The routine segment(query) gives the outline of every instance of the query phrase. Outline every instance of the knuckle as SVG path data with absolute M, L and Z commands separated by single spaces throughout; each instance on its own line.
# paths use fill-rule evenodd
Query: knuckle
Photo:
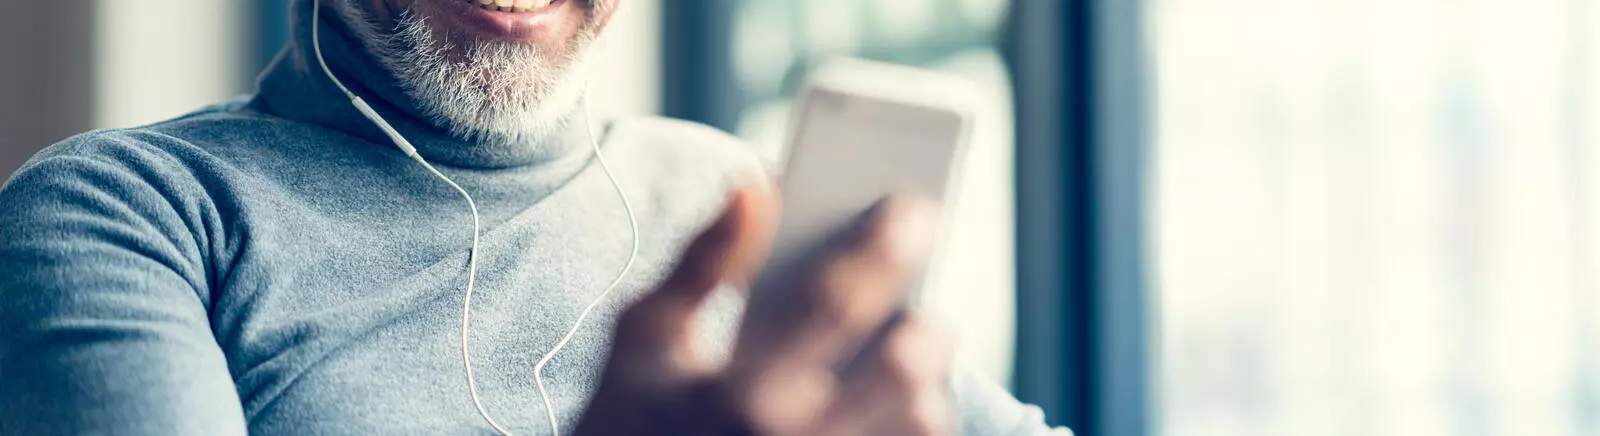
M 797 429 L 802 428 L 824 408 L 833 396 L 833 385 L 823 380 L 820 373 L 810 373 L 780 366 L 767 368 L 752 379 L 733 387 L 729 397 L 732 403 L 729 407 L 743 420 L 756 428 L 765 430 L 759 434 L 796 434 Z
M 856 256 L 887 274 L 897 275 L 910 268 L 909 262 L 900 251 L 901 242 L 896 239 L 901 236 L 895 232 L 892 221 L 885 219 L 880 219 L 871 224 L 862 235 L 856 247 Z
M 885 343 L 884 366 L 890 375 L 921 386 L 937 381 L 947 364 L 950 347 L 943 334 L 916 315 L 907 315 Z
M 938 393 L 929 393 L 918 398 L 916 405 L 912 407 L 914 425 L 912 429 L 912 434 L 927 435 L 945 435 L 954 433 L 955 424 L 952 420 L 950 399 L 941 389 Z
M 837 262 L 822 270 L 817 284 L 811 292 L 808 307 L 811 317 L 818 323 L 838 326 L 856 324 L 861 316 L 853 297 L 860 294 L 861 275 L 858 268 L 844 262 Z
M 858 245 L 878 264 L 891 272 L 903 273 L 914 269 L 930 248 L 931 229 L 936 228 L 933 202 L 917 197 L 893 196 L 880 203 L 872 219 L 863 231 Z
M 918 416 L 913 417 L 908 424 L 906 434 L 920 436 L 935 436 L 949 434 L 948 427 L 941 418 L 930 417 L 925 414 L 918 414 Z
M 925 367 L 928 363 L 919 360 L 917 356 L 913 353 L 901 351 L 904 346 L 894 345 L 890 352 L 884 355 L 882 362 L 884 375 L 887 381 L 901 391 L 911 391 L 925 383 L 928 371 Z

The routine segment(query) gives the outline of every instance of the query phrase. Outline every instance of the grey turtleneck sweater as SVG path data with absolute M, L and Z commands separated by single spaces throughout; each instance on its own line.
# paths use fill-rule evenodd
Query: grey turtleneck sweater
M 152 126 L 86 133 L 50 147 L 25 164 L 0 191 L 0 434 L 423 434 L 488 432 L 468 396 L 458 343 L 471 220 L 459 196 L 393 147 L 321 74 L 309 52 L 310 1 L 296 4 L 295 40 L 260 78 L 258 93 Z M 477 382 L 486 406 L 500 422 L 521 433 L 548 433 L 530 370 L 621 267 L 629 251 L 630 235 L 622 206 L 594 162 L 581 119 L 536 144 L 494 146 L 458 141 L 419 117 L 413 102 L 362 52 L 343 26 L 323 13 L 322 42 L 330 67 L 416 145 L 421 154 L 477 198 L 483 226 L 471 335 Z M 607 353 L 611 321 L 621 308 L 657 283 L 682 246 L 715 214 L 731 179 L 762 168 L 743 143 L 710 128 L 664 119 L 622 119 L 602 126 L 599 140 L 640 218 L 640 247 L 636 267 L 546 372 L 558 418 L 570 427 L 590 394 Z M 1023 406 L 992 384 L 958 371 L 954 384 L 961 424 L 967 434 L 1040 434 L 1048 431 L 1036 409 Z M 704 310 L 709 342 L 725 347 L 740 308 L 736 298 L 722 297 Z

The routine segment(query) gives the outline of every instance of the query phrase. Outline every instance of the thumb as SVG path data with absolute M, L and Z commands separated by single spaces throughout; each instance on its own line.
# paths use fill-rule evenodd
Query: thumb
M 675 270 L 659 288 L 633 305 L 619 318 L 612 362 L 620 358 L 653 366 L 665 364 L 681 368 L 698 364 L 692 350 L 693 317 L 708 295 L 720 285 L 746 282 L 762 264 L 769 246 L 776 215 L 774 196 L 771 189 L 762 183 L 733 190 L 722 216 L 686 249 Z

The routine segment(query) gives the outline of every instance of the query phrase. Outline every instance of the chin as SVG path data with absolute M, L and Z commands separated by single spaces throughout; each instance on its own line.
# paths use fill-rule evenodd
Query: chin
M 558 130 L 581 103 L 586 78 L 585 57 L 599 27 L 584 13 L 581 21 L 569 22 L 557 20 L 571 10 L 586 11 L 591 3 L 583 0 L 558 0 L 535 11 L 518 12 L 488 11 L 478 6 L 480 0 L 419 0 L 384 26 L 367 20 L 368 26 L 355 26 L 362 41 L 432 122 L 460 138 L 486 142 L 525 142 Z M 480 12 L 535 19 L 540 30 L 528 38 L 507 38 L 461 16 Z M 358 13 L 353 6 L 341 12 Z

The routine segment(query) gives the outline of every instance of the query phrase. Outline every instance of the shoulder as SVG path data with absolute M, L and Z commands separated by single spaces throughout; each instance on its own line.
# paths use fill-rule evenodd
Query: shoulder
M 156 185 L 168 180 L 181 180 L 187 171 L 178 151 L 190 146 L 185 141 L 159 132 L 143 129 L 111 129 L 93 131 L 77 135 L 45 148 L 36 154 L 15 171 L 5 185 L 7 191 L 25 190 L 43 185 L 57 185 L 79 179 L 99 185 L 111 182 L 124 183 L 141 181 L 148 185 Z
M 293 152 L 297 138 L 314 135 L 315 127 L 248 109 L 241 98 L 203 108 L 175 118 L 137 127 L 96 130 L 74 136 L 43 149 L 22 165 L 4 185 L 29 183 L 40 176 L 61 177 L 93 170 L 118 172 L 150 185 L 178 185 L 213 188 L 245 171 L 238 170 L 264 160 L 270 161 L 282 157 L 273 155 Z
M 46 236 L 79 246 L 90 240 L 121 241 L 144 247 L 166 247 L 165 241 L 182 240 L 181 235 L 195 235 L 195 230 L 215 210 L 206 186 L 187 163 L 173 151 L 188 147 L 183 140 L 142 129 L 116 129 L 80 134 L 44 149 L 18 169 L 0 188 L 0 239 L 7 240 L 6 246 L 15 250 L 21 244 L 44 244 L 29 235 Z
M 635 116 L 613 119 L 606 125 L 605 144 L 629 148 L 629 154 L 644 157 L 660 169 L 678 174 L 711 172 L 748 173 L 741 176 L 766 173 L 771 165 L 763 159 L 752 144 L 745 140 L 707 125 L 681 120 L 650 116 Z
M 36 154 L 18 169 L 18 174 L 56 166 L 65 161 L 92 162 L 130 170 L 154 171 L 150 175 L 161 175 L 164 170 L 177 170 L 203 160 L 212 155 L 213 145 L 234 142 L 229 140 L 250 132 L 263 130 L 255 127 L 271 121 L 241 112 L 235 104 L 229 102 L 212 106 L 172 119 L 137 127 L 96 130 L 74 136 L 47 147 Z
M 181 269 L 193 264 L 188 254 L 201 252 L 202 241 L 214 239 L 199 229 L 214 227 L 215 207 L 207 190 L 189 166 L 170 151 L 184 146 L 182 140 L 139 129 L 100 130 L 78 135 L 44 149 L 12 174 L 0 191 L 0 264 L 13 266 L 37 264 L 37 256 L 65 256 L 70 253 L 106 256 L 113 252 L 136 251 L 167 266 Z
M 270 129 L 252 129 L 247 126 L 270 121 L 241 112 L 234 103 L 222 103 L 177 118 L 139 127 L 97 130 L 77 135 L 42 149 L 16 170 L 0 188 L 0 201 L 12 207 L 43 213 L 57 208 L 39 206 L 69 201 L 84 206 L 98 205 L 108 213 L 120 210 L 137 214 L 177 212 L 183 214 L 209 209 L 227 183 L 233 159 L 224 158 L 228 147 L 244 148 L 245 140 L 237 136 Z

